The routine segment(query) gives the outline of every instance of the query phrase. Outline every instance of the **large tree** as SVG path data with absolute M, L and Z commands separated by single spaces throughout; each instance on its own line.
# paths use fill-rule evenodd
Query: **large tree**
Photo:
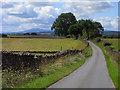
M 82 37 L 82 30 L 83 30 L 82 26 L 78 24 L 73 24 L 75 25 L 71 25 L 68 30 L 70 34 L 75 36 L 76 39 L 78 39 L 78 36 L 81 35 Z
M 77 23 L 81 25 L 86 32 L 87 36 L 88 39 L 98 37 L 100 33 L 100 31 L 104 31 L 104 29 L 101 24 L 102 23 L 97 22 L 93 22 L 93 21 L 88 19 L 86 20 L 82 20 L 84 19 L 80 20 L 77 22 Z
M 70 12 L 68 13 L 63 13 L 60 15 L 58 17 L 54 22 L 51 28 L 52 31 L 54 29 L 55 34 L 59 36 L 65 36 L 69 34 L 68 29 L 70 25 L 76 24 L 77 21 L 75 16 L 71 13 Z
M 103 34 L 104 29 L 100 22 L 93 22 L 94 26 L 97 31 L 99 31 L 99 34 Z

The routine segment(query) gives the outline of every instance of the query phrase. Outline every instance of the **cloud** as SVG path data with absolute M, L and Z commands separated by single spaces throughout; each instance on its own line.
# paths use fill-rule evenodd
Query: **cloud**
M 77 19 L 89 17 L 89 16 L 94 14 L 95 13 L 99 13 L 104 12 L 108 10 L 110 10 L 108 9 L 115 7 L 109 2 L 105 2 L 91 1 L 87 1 L 75 2 L 71 0 L 68 0 L 71 2 L 63 2 L 64 6 L 63 4 L 63 10 L 67 11 L 68 13 L 70 11 L 74 13 L 77 17 Z
M 18 3 L 13 6 L 15 7 L 4 9 L 2 11 L 2 17 L 3 15 L 2 20 L 3 30 L 7 32 L 12 30 L 13 31 L 20 31 L 27 30 L 33 28 L 39 28 L 43 29 L 50 30 L 51 25 L 54 21 L 56 17 L 60 14 L 61 10 L 58 8 L 54 8 L 53 6 L 46 4 L 41 5 L 37 6 L 36 5 L 32 5 L 33 3 L 32 4 L 27 2 L 28 3 L 23 2 L 25 3 Z M 17 28 L 12 27 L 14 26 Z
M 103 26 L 105 29 L 105 30 L 109 30 L 116 31 L 118 30 L 118 18 L 116 17 L 112 18 L 107 16 L 108 17 L 94 17 L 93 20 L 96 21 L 100 22 Z
M 34 6 L 41 7 L 46 6 L 50 6 L 54 5 L 55 2 L 30 2 L 28 3 Z
M 44 6 L 46 7 L 36 8 L 35 7 L 35 11 L 40 15 L 37 17 L 41 19 L 42 18 L 46 19 L 51 18 L 55 18 L 55 16 L 59 15 L 61 11 L 60 9 L 56 8 L 55 8 L 52 6 Z
M 8 14 L 11 15 L 12 15 L 23 18 L 28 18 L 37 17 L 37 14 L 34 10 L 34 6 L 33 8 L 32 6 L 28 4 L 26 6 L 26 3 L 22 3 L 18 4 L 14 6 L 16 8 L 13 8 L 7 9 Z
M 4 10 L 4 8 L 12 8 L 14 5 L 10 3 L 6 3 L 5 2 L 1 3 L 3 5 L 1 6 Z

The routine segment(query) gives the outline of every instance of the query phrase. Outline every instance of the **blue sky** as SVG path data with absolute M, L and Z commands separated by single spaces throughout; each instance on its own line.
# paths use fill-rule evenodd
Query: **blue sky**
M 102 17 L 108 16 L 111 17 L 115 18 L 114 17 L 118 16 L 118 3 L 116 2 L 111 2 L 114 6 L 115 7 L 111 8 L 105 12 L 97 13 L 96 12 L 95 16 L 99 17 L 103 16 Z
M 106 30 L 117 31 L 118 29 L 118 2 L 111 2 L 105 1 L 107 2 L 91 1 L 90 0 L 83 2 L 84 1 L 78 2 L 72 2 L 75 0 L 69 0 L 69 2 L 59 2 L 59 0 L 56 2 L 2 2 L 1 1 L 2 5 L 0 9 L 0 21 L 1 19 L 0 26 L 2 32 L 16 32 L 23 31 L 35 28 L 37 29 L 37 28 L 45 30 L 50 30 L 52 24 L 57 17 L 62 13 L 72 12 L 75 16 L 76 16 L 77 20 L 82 19 L 91 19 L 94 21 L 96 21 L 101 22 L 105 29 Z

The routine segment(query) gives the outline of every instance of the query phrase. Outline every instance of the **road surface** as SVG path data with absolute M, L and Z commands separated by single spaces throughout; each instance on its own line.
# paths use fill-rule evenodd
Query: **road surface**
M 90 42 L 89 41 L 91 48 L 92 46 L 93 53 L 91 57 L 89 58 L 88 59 L 84 64 L 72 73 L 69 75 L 60 80 L 54 84 L 48 87 L 49 88 L 115 88 L 110 77 L 109 76 L 105 60 L 105 58 L 100 48 L 98 47 L 94 44 Z

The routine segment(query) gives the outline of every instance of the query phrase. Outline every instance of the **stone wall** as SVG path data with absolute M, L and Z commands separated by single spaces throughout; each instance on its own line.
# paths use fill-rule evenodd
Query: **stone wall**
M 58 57 L 64 56 L 68 54 L 75 54 L 79 52 L 81 52 L 84 50 L 80 50 L 74 49 L 72 50 L 66 50 L 58 52 L 52 55 L 44 55 L 46 56 L 38 55 L 33 55 L 29 52 L 18 52 L 14 51 L 16 52 L 12 51 L 1 51 L 2 55 L 2 67 L 3 71 L 5 69 L 15 69 L 13 70 L 21 69 L 26 67 L 30 67 L 34 68 L 35 65 L 41 64 L 49 61 L 55 59 L 60 58 Z
M 58 51 L 1 51 L 2 55 L 2 70 L 7 69 L 11 69 L 15 70 L 22 69 L 28 67 L 35 68 L 36 65 L 41 65 L 39 64 L 46 63 L 52 61 L 57 60 L 57 58 L 59 58 L 69 54 L 73 55 L 80 52 L 84 51 L 89 45 L 89 43 L 86 43 L 87 45 L 84 49 L 80 50 L 74 49 L 70 50 Z M 38 55 L 34 55 L 31 53 L 52 53 L 52 55 L 44 55 L 46 56 Z

